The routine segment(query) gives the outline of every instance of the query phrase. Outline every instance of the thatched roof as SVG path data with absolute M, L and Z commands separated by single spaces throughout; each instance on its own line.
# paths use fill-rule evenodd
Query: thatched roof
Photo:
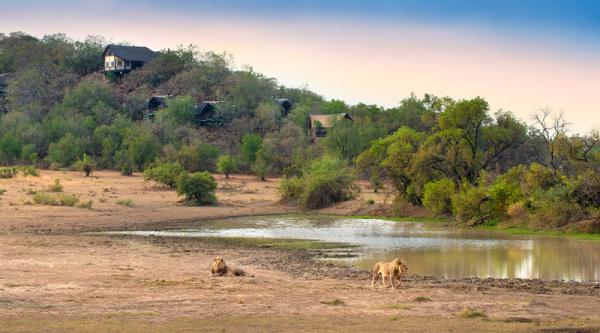
M 129 61 L 133 61 L 148 62 L 154 59 L 157 55 L 155 52 L 146 47 L 134 46 L 128 46 L 109 44 L 105 49 L 103 53 L 104 58 L 109 50 L 115 55 L 125 60 Z
M 323 128 L 331 128 L 335 122 L 344 119 L 353 120 L 351 116 L 347 113 L 341 113 L 337 114 L 315 115 L 311 114 L 309 117 L 309 121 L 310 121 L 309 125 L 311 128 L 315 126 L 317 121 L 320 122 Z

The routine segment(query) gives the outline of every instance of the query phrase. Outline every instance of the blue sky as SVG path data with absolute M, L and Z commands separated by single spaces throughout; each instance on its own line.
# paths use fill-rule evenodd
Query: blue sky
M 546 107 L 563 112 L 578 133 L 600 124 L 600 99 L 596 98 L 600 88 L 600 1 L 584 0 L 453 0 L 325 0 L 287 1 L 263 0 L 252 1 L 234 0 L 193 1 L 189 0 L 134 0 L 74 1 L 1 0 L 3 13 L 0 32 L 23 31 L 39 36 L 62 31 L 77 40 L 91 34 L 101 34 L 111 41 L 124 41 L 157 49 L 173 48 L 179 45 L 196 44 L 201 50 L 224 51 L 232 54 L 237 65 L 247 64 L 289 86 L 306 86 L 328 98 L 343 99 L 350 103 L 365 102 L 391 107 L 413 92 L 419 95 L 427 93 L 458 98 L 485 97 L 494 109 L 510 110 L 527 122 L 535 111 Z
M 137 2 L 146 3 L 166 11 L 178 10 L 185 11 L 191 10 L 203 14 L 207 12 L 232 12 L 240 14 L 280 18 L 299 16 L 316 16 L 337 18 L 350 17 L 381 20 L 406 20 L 435 23 L 463 23 L 468 22 L 497 28 L 518 29 L 522 27 L 544 30 L 563 31 L 592 36 L 600 32 L 600 1 L 586 0 L 486 0 L 341 0 L 316 0 L 294 1 L 261 0 L 255 1 L 233 0 L 209 1 L 174 0 L 168 2 L 152 0 Z

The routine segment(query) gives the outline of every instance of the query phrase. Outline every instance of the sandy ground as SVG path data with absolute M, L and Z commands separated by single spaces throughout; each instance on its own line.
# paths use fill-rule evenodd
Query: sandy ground
M 416 332 L 529 332 L 533 331 L 562 332 L 600 332 L 600 287 L 594 284 L 576 285 L 557 285 L 535 281 L 451 281 L 413 277 L 407 279 L 399 290 L 371 288 L 368 273 L 312 262 L 310 251 L 289 251 L 222 244 L 190 239 L 162 239 L 139 237 L 119 237 L 84 234 L 88 231 L 155 228 L 160 225 L 185 226 L 188 221 L 231 216 L 274 214 L 298 212 L 298 208 L 277 202 L 277 179 L 259 182 L 248 176 L 233 176 L 229 181 L 219 176 L 218 207 L 187 207 L 180 204 L 175 193 L 144 182 L 140 176 L 124 177 L 114 172 L 98 172 L 88 179 L 78 173 L 44 171 L 40 177 L 22 177 L 0 181 L 0 188 L 7 190 L 0 198 L 0 332 L 163 332 L 228 331 L 323 332 L 363 332 L 368 329 Z M 94 200 L 92 209 L 31 205 L 31 192 L 49 186 L 56 177 L 60 179 L 66 193 L 79 195 L 82 201 Z M 386 194 L 374 194 L 361 184 L 364 190 L 360 198 L 319 212 L 338 214 L 362 214 L 386 202 Z M 249 277 L 217 278 L 208 276 L 208 268 L 215 255 L 223 256 L 228 263 L 246 269 Z M 134 203 L 131 208 L 116 203 L 128 198 Z M 367 205 L 367 199 L 375 200 L 376 205 Z

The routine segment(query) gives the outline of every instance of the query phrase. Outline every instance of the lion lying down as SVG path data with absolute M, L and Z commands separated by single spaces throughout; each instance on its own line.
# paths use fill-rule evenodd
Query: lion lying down
M 215 257 L 212 264 L 211 268 L 211 272 L 212 276 L 224 276 L 228 277 L 237 276 L 245 276 L 245 272 L 241 269 L 229 267 L 225 264 L 224 260 L 220 257 Z
M 408 272 L 408 268 L 407 264 L 405 260 L 400 258 L 396 258 L 390 262 L 377 262 L 374 266 L 372 272 L 372 287 L 374 287 L 381 274 L 382 281 L 382 285 L 386 287 L 385 281 L 387 276 L 391 281 L 392 289 L 395 289 L 394 280 L 398 280 L 398 288 L 400 287 L 401 277 Z

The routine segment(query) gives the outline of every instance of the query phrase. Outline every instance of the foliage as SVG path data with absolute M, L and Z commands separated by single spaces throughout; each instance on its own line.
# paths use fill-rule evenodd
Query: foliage
M 184 168 L 180 164 L 174 163 L 158 163 L 153 166 L 145 170 L 143 174 L 145 180 L 151 180 L 174 189 L 177 185 L 177 180 L 180 175 L 186 172 Z
M 58 179 L 55 179 L 53 184 L 48 187 L 45 191 L 48 192 L 61 192 L 63 191 L 63 187 L 60 181 L 60 179 L 56 178 Z
M 242 137 L 241 146 L 241 153 L 245 163 L 251 164 L 256 161 L 257 154 L 262 144 L 262 139 L 259 135 L 253 134 L 247 134 Z
M 219 157 L 219 150 L 217 147 L 204 143 L 200 142 L 193 144 L 187 145 L 181 148 L 176 159 L 188 172 L 207 171 L 215 171 L 218 157 Z
M 229 178 L 229 175 L 237 169 L 235 161 L 231 155 L 224 155 L 220 156 L 217 162 L 217 168 L 219 173 L 225 174 L 226 178 Z
M 178 177 L 177 184 L 177 194 L 185 196 L 187 201 L 199 205 L 208 205 L 216 203 L 215 191 L 217 186 L 215 179 L 208 172 L 196 172 L 198 173 L 186 174 L 182 174 Z
M 95 168 L 95 163 L 88 155 L 84 153 L 83 158 L 79 160 L 75 163 L 75 168 L 85 173 L 86 177 L 89 177 Z
M 72 165 L 83 153 L 82 141 L 74 136 L 73 134 L 68 133 L 55 143 L 51 143 L 48 150 L 48 154 L 45 160 L 51 163 L 55 163 L 62 167 L 67 167 Z
M 63 194 L 53 195 L 48 193 L 42 192 L 38 192 L 33 195 L 32 199 L 34 203 L 41 205 L 60 206 L 64 206 L 73 207 L 78 204 L 79 200 L 77 196 L 69 194 Z
M 288 179 L 282 181 L 280 187 L 280 194 L 283 200 L 290 200 L 297 201 L 302 206 L 308 209 L 316 209 L 326 207 L 334 203 L 351 199 L 357 195 L 359 189 L 354 183 L 353 173 L 348 168 L 343 161 L 337 158 L 327 156 L 317 160 L 313 161 L 301 176 Z
M 29 165 L 24 165 L 26 166 L 19 166 L 18 169 L 24 176 L 28 176 L 39 177 L 40 174 L 38 169 L 33 166 Z
M 450 214 L 452 210 L 452 198 L 455 194 L 456 190 L 456 186 L 453 181 L 447 178 L 442 179 L 425 184 L 424 189 L 423 205 L 428 209 L 437 214 Z
M 0 167 L 0 179 L 6 179 L 16 177 L 18 173 L 18 169 L 15 167 Z
M 130 208 L 135 206 L 135 205 L 132 199 L 121 199 L 114 202 L 118 205 L 120 205 L 126 207 L 130 207 Z

